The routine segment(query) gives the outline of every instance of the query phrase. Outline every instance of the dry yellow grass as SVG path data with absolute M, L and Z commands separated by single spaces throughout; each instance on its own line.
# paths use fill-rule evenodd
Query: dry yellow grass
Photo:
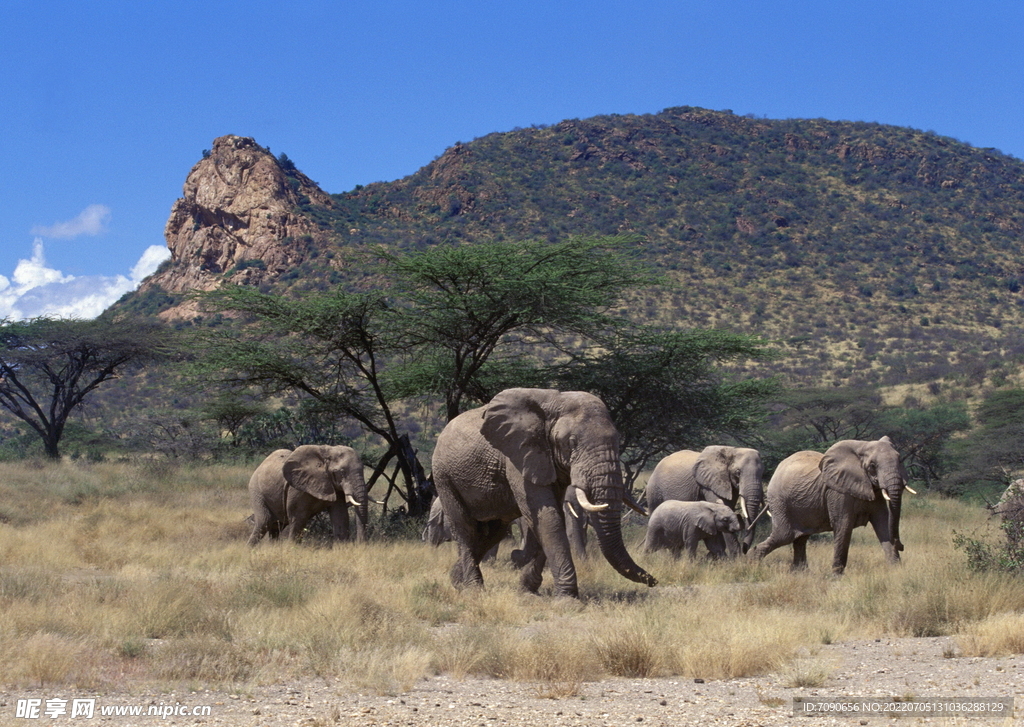
M 808 572 L 790 572 L 788 550 L 777 551 L 760 564 L 745 559 L 714 563 L 640 554 L 641 524 L 626 527 L 632 550 L 662 584 L 653 590 L 622 580 L 598 555 L 579 563 L 581 600 L 522 594 L 504 543 L 497 564 L 485 566 L 486 589 L 457 593 L 447 581 L 455 547 L 432 548 L 415 540 L 322 548 L 279 543 L 245 546 L 248 468 L 54 464 L 0 466 L 0 659 L 5 665 L 2 686 L 61 684 L 100 687 L 116 678 L 203 685 L 268 683 L 309 675 L 340 678 L 384 694 L 399 693 L 429 674 L 478 675 L 538 682 L 541 695 L 575 695 L 583 682 L 608 676 L 729 678 L 784 669 L 794 683 L 814 684 L 831 667 L 806 657 L 817 645 L 859 637 L 955 635 L 965 656 L 1024 651 L 1024 578 L 968 572 L 964 556 L 952 547 L 952 532 L 986 528 L 985 513 L 954 501 L 924 496 L 907 501 L 903 532 L 907 547 L 902 568 L 888 568 L 869 529 L 857 530 L 844 578 L 830 576 L 831 542 L 827 537 L 810 543 Z

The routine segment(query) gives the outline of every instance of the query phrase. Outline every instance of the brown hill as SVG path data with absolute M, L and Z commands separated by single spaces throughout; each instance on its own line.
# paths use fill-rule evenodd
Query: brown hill
M 141 296 L 159 288 L 174 295 L 196 290 L 211 290 L 226 282 L 253 285 L 278 278 L 307 259 L 311 250 L 330 243 L 326 235 L 301 208 L 312 206 L 330 210 L 335 204 L 315 183 L 288 163 L 283 164 L 252 139 L 230 135 L 216 139 L 211 150 L 192 168 L 185 182 L 183 197 L 174 202 L 164 235 L 172 255 L 171 262 L 145 281 L 138 292 Z M 177 306 L 164 311 L 163 316 L 170 318 L 196 314 L 191 306 Z
M 373 243 L 396 247 L 635 232 L 644 239 L 640 251 L 678 285 L 674 290 L 649 291 L 638 300 L 639 315 L 687 326 L 727 327 L 768 337 L 790 354 L 776 367 L 792 384 L 874 384 L 963 385 L 1016 377 L 1024 351 L 1024 250 L 1024 161 L 925 132 L 883 125 L 819 120 L 768 120 L 684 107 L 644 116 L 606 116 L 496 134 L 452 146 L 435 161 L 406 178 L 327 196 L 285 158 L 276 159 L 251 139 L 223 136 L 190 174 L 166 228 L 172 260 L 120 305 L 169 317 L 191 317 L 196 311 L 181 304 L 181 293 L 230 281 L 285 289 L 314 289 L 351 282 L 361 272 L 355 251 Z

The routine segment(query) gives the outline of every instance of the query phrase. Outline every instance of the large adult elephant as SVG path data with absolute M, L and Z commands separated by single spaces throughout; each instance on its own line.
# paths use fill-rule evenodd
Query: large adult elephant
M 717 445 L 704 447 L 701 452 L 682 450 L 669 455 L 660 461 L 649 478 L 645 491 L 648 509 L 651 513 L 665 500 L 721 502 L 731 508 L 739 507 L 744 526 L 748 526 L 758 516 L 764 499 L 762 482 L 763 466 L 760 454 L 756 449 Z M 730 533 L 725 538 L 729 553 L 735 555 L 741 550 L 735 535 Z M 753 542 L 754 528 L 748 527 L 742 542 L 742 549 L 745 553 Z
M 354 508 L 356 525 L 355 540 L 366 541 L 368 497 L 361 459 L 353 449 L 345 446 L 303 445 L 294 450 L 280 449 L 273 452 L 261 463 L 251 476 L 248 487 L 255 520 L 249 544 L 254 546 L 269 531 L 277 529 L 288 539 L 297 540 L 312 517 L 326 510 L 330 513 L 333 538 L 339 542 L 350 539 L 349 507 Z
M 792 543 L 794 552 L 793 567 L 806 567 L 806 544 L 810 535 L 830 531 L 834 533 L 833 571 L 840 575 L 846 568 L 852 530 L 870 522 L 888 560 L 898 564 L 903 547 L 899 535 L 902 494 L 907 482 L 907 475 L 897 451 L 887 436 L 875 441 L 845 440 L 836 443 L 825 452 L 801 451 L 789 456 L 779 464 L 769 483 L 766 494 L 769 511 L 772 517 L 772 529 L 768 538 L 753 549 L 750 554 L 759 559 L 779 547 Z
M 578 597 L 577 577 L 566 532 L 563 498 L 570 483 L 578 489 L 580 506 L 593 515 L 593 526 L 602 553 L 615 570 L 628 579 L 653 586 L 657 581 L 631 559 L 623 541 L 620 522 L 625 491 L 619 461 L 619 437 L 604 403 L 592 393 L 518 388 L 501 391 L 485 406 L 465 412 L 449 422 L 439 437 L 432 458 L 434 483 L 459 553 L 450 578 L 457 588 L 484 584 L 479 565 L 484 554 L 503 537 L 509 523 L 518 518 L 524 531 L 524 565 L 521 578 L 523 589 L 535 593 L 539 588 L 545 563 L 551 570 L 556 594 Z

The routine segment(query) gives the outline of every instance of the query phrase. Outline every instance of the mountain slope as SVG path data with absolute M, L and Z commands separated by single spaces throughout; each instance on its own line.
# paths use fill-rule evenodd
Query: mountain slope
M 1024 348 L 1020 325 L 1024 322 L 1024 161 L 925 132 L 876 124 L 811 120 L 766 120 L 682 106 L 652 115 L 605 116 L 495 134 L 452 146 L 432 163 L 404 179 L 326 196 L 300 173 L 264 152 L 258 163 L 277 166 L 273 194 L 290 220 L 256 255 L 254 245 L 235 245 L 230 256 L 219 246 L 227 234 L 215 200 L 206 202 L 207 214 L 184 215 L 187 240 L 167 235 L 174 259 L 122 305 L 140 310 L 171 306 L 189 286 L 208 288 L 227 280 L 289 288 L 318 288 L 351 280 L 360 267 L 355 251 L 376 243 L 397 247 L 618 233 L 629 230 L 642 236 L 641 252 L 679 286 L 672 291 L 649 291 L 636 301 L 642 317 L 687 325 L 728 327 L 776 340 L 788 356 L 775 366 L 793 385 L 818 385 L 974 383 L 1016 375 Z M 190 176 L 214 173 L 201 161 Z M 169 314 L 191 314 L 190 309 L 172 308 Z

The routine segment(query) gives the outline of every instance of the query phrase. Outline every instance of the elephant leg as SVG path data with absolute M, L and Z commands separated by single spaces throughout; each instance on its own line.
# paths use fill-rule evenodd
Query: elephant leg
M 458 556 L 450 571 L 450 579 L 454 587 L 459 590 L 469 587 L 483 587 L 483 578 L 478 565 L 473 560 L 472 555 L 468 548 L 456 540 Z
M 588 557 L 586 546 L 587 542 L 587 530 L 588 522 L 586 512 L 581 510 L 577 511 L 572 511 L 567 503 L 566 508 L 565 517 L 567 533 L 570 543 L 572 555 L 576 558 L 585 559 Z
M 533 528 L 528 525 L 526 518 L 519 518 L 522 536 L 522 543 L 520 548 L 512 551 L 511 558 L 515 567 L 521 570 L 520 583 L 521 588 L 527 592 L 536 593 L 541 585 L 543 568 L 547 562 L 539 540 Z
M 893 545 L 890 539 L 888 513 L 886 509 L 879 509 L 871 515 L 870 521 L 873 529 L 881 545 L 887 561 L 892 564 L 901 564 L 899 552 Z
M 549 503 L 536 510 L 536 530 L 543 554 L 553 578 L 555 594 L 578 597 L 577 576 L 565 527 L 564 517 L 560 503 Z
M 750 552 L 751 556 L 760 560 L 776 549 L 794 542 L 797 537 L 796 533 L 786 525 L 780 521 L 773 522 L 773 528 L 767 539 L 753 548 Z
M 528 486 L 520 480 L 512 485 L 518 508 L 522 516 L 520 521 L 527 531 L 524 548 L 530 554 L 539 546 L 540 552 L 524 566 L 520 582 L 527 592 L 536 592 L 541 584 L 543 567 L 546 563 L 553 577 L 555 594 L 578 597 L 578 590 L 575 567 L 572 559 L 563 506 L 564 490 L 558 491 L 551 488 Z M 529 543 L 530 536 L 534 538 L 537 545 Z
M 496 559 L 499 544 L 504 538 L 507 531 L 507 526 L 499 521 L 488 521 L 477 525 L 479 536 L 472 549 L 475 559 L 479 562 Z
M 730 534 L 717 533 L 716 535 L 708 537 L 704 539 L 705 544 L 709 552 L 710 559 L 720 559 L 726 556 L 735 557 L 729 550 L 728 545 L 728 539 Z
M 730 557 L 736 557 L 743 552 L 739 541 L 735 533 L 719 533 L 716 537 L 721 540 L 726 553 Z
M 451 582 L 456 589 L 462 589 L 468 587 L 483 587 L 483 578 L 479 566 L 480 559 L 485 549 L 476 554 L 478 550 L 475 539 L 465 534 L 462 527 L 452 525 L 452 534 L 457 546 L 457 559 L 450 571 Z
M 527 557 L 526 550 L 526 532 L 522 524 L 521 518 L 516 518 L 509 526 L 508 537 L 515 541 L 516 537 L 513 531 L 513 524 L 519 532 L 518 541 L 518 547 L 514 547 L 510 553 L 510 559 L 514 568 L 521 569 L 528 563 L 532 556 Z
M 330 509 L 330 515 L 332 526 L 332 533 L 334 541 L 341 542 L 350 540 L 350 525 L 348 509 L 348 505 L 342 500 L 333 503 Z
M 807 553 L 807 543 L 809 539 L 810 535 L 803 535 L 794 539 L 792 543 L 793 549 L 793 560 L 791 568 L 795 570 L 808 568 Z
M 268 513 L 265 517 L 258 514 L 255 515 L 253 529 L 248 540 L 248 545 L 255 546 L 263 537 L 268 531 L 270 523 Z
M 284 539 L 294 542 L 300 542 L 302 534 L 309 520 L 301 521 L 292 518 L 282 532 Z
M 537 539 L 528 528 L 520 526 L 521 539 L 521 543 L 520 547 L 513 550 L 510 556 L 515 568 L 522 569 L 529 565 L 537 556 L 540 552 L 540 545 Z
M 313 516 L 317 514 L 318 510 L 312 503 L 312 498 L 304 493 L 298 493 L 292 488 L 286 502 L 286 511 L 288 522 L 282 533 L 285 538 L 294 542 L 299 542 L 306 527 Z
M 288 525 L 281 531 L 284 538 L 293 542 L 300 542 L 304 531 L 309 522 L 312 518 L 312 514 L 307 513 L 290 515 Z
M 844 571 L 847 563 L 853 527 L 837 527 L 834 532 L 834 549 L 832 570 L 834 574 L 841 575 Z
M 690 560 L 695 560 L 697 557 L 697 551 L 700 538 L 693 536 L 686 538 L 685 545 L 687 555 Z M 677 543 L 672 552 L 677 559 L 681 553 L 681 549 Z

